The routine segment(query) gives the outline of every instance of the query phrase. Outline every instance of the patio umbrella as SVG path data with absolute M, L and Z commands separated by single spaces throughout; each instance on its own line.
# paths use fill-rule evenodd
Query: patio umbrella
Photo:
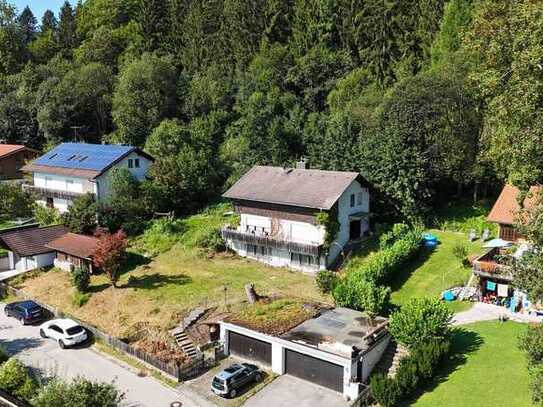
M 512 246 L 512 243 L 504 240 L 500 238 L 496 238 L 489 241 L 485 243 L 483 247 L 486 248 L 499 248 L 508 247 Z

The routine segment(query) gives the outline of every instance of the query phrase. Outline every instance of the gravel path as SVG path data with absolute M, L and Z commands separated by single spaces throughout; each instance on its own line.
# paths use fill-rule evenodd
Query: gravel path
M 461 325 L 468 324 L 480 321 L 495 320 L 500 319 L 500 317 L 504 317 L 510 320 L 527 323 L 532 322 L 541 322 L 543 318 L 534 316 L 517 313 L 513 313 L 509 310 L 503 307 L 491 304 L 476 302 L 471 309 L 456 314 L 453 318 L 453 325 Z

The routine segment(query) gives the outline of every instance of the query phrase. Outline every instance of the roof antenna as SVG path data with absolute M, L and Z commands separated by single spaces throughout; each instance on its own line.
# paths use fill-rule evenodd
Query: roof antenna
M 80 142 L 79 137 L 78 130 L 82 129 L 82 126 L 73 126 L 69 127 L 74 131 L 74 142 Z

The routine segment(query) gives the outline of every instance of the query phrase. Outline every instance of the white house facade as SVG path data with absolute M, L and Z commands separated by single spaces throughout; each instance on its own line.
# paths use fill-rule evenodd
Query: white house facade
M 367 184 L 358 173 L 315 170 L 309 170 L 300 165 L 295 169 L 255 166 L 222 196 L 233 200 L 236 212 L 240 215 L 240 224 L 236 227 L 226 226 L 222 231 L 222 235 L 230 248 L 242 256 L 252 258 L 270 265 L 311 272 L 325 269 L 335 261 L 350 241 L 356 241 L 369 231 L 369 192 Z M 338 228 L 332 242 L 327 242 L 327 232 L 320 213 L 325 213 L 328 218 L 337 222 Z
M 33 184 L 24 184 L 23 188 L 32 191 L 38 196 L 37 202 L 45 206 L 54 207 L 62 213 L 67 211 L 73 200 L 87 193 L 93 194 L 97 200 L 107 200 L 110 193 L 109 177 L 113 169 L 120 168 L 126 168 L 134 177 L 140 181 L 144 180 L 154 159 L 135 147 L 112 145 L 102 145 L 79 143 L 63 143 L 23 168 L 23 170 L 32 174 Z

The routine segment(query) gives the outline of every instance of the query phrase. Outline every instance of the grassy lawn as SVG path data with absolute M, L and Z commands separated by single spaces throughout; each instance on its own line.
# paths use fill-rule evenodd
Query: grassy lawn
M 469 255 L 477 254 L 483 251 L 480 240 L 470 243 L 464 233 L 431 230 L 438 238 L 440 243 L 434 251 L 423 248 L 418 259 L 406 266 L 402 273 L 397 276 L 392 285 L 392 302 L 400 306 L 412 298 L 430 296 L 439 296 L 442 291 L 453 286 L 465 284 L 471 275 L 471 268 L 462 266 L 452 252 L 453 247 L 457 244 L 465 244 L 468 249 Z M 457 312 L 470 306 L 469 303 L 452 303 L 451 307 Z
M 455 354 L 443 370 L 434 387 L 423 394 L 411 405 L 419 407 L 450 406 L 482 407 L 491 406 L 513 406 L 517 407 L 532 406 L 530 398 L 529 379 L 525 356 L 518 348 L 518 335 L 526 329 L 526 325 L 510 322 L 482 322 L 474 324 L 467 325 L 454 335 L 452 352 Z

